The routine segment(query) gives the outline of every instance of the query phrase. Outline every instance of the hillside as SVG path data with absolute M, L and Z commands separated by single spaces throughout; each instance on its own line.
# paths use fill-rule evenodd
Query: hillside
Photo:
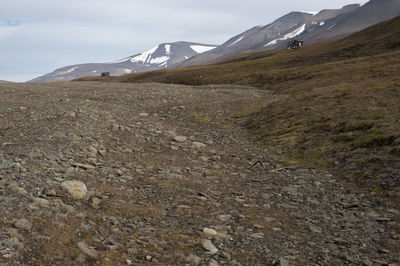
M 267 91 L 240 86 L 209 86 L 199 87 L 165 84 L 132 84 L 89 82 L 56 82 L 52 83 L 20 83 L 0 84 L 0 265 L 315 265 L 323 263 L 330 265 L 349 265 L 398 264 L 400 260 L 400 210 L 398 202 L 391 203 L 354 188 L 339 176 L 304 165 L 296 166 L 290 165 L 285 157 L 277 155 L 247 140 L 242 129 L 232 122 L 237 116 L 267 105 L 282 98 Z
M 400 1 L 396 0 L 372 0 L 361 6 L 356 4 L 345 6 L 339 9 L 322 10 L 316 14 L 312 14 L 308 12 L 292 12 L 267 25 L 263 26 L 255 27 L 236 36 L 211 51 L 195 56 L 179 64 L 178 66 L 185 66 L 202 65 L 216 62 L 233 56 L 237 56 L 245 52 L 276 49 L 286 47 L 288 41 L 294 38 L 302 40 L 308 45 L 322 41 L 331 40 L 347 36 L 375 24 L 395 17 L 400 15 Z
M 288 155 L 295 162 L 307 163 L 323 168 L 368 185 L 370 190 L 400 194 L 400 139 L 398 118 L 400 114 L 398 107 L 400 92 L 400 17 L 391 20 L 380 23 L 343 39 L 320 43 L 297 50 L 277 50 L 244 55 L 211 65 L 115 77 L 104 81 L 127 82 L 154 82 L 199 85 L 212 84 L 231 84 L 248 85 L 267 90 L 279 96 L 280 100 L 248 116 L 247 122 L 242 124 L 247 130 L 250 138 L 281 154 Z M 93 80 L 91 77 L 81 80 Z
M 175 42 L 171 43 L 164 43 L 150 49 L 139 54 L 134 55 L 115 62 L 103 63 L 93 63 L 72 65 L 60 68 L 52 72 L 36 78 L 29 82 L 41 82 L 62 81 L 66 81 L 86 76 L 100 76 L 102 72 L 108 72 L 112 75 L 121 75 L 129 73 L 134 73 L 154 70 L 163 69 L 183 61 L 191 57 L 212 49 L 216 47 L 215 45 L 202 44 L 189 42 Z

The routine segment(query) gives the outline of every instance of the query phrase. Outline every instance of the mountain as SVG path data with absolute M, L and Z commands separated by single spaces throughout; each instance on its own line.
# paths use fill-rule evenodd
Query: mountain
M 361 6 L 358 4 L 349 5 L 339 9 L 321 10 L 320 12 L 312 14 L 308 12 L 292 12 L 265 26 L 261 26 L 255 27 L 235 36 L 220 46 L 208 52 L 193 57 L 174 66 L 179 67 L 212 63 L 247 52 L 271 49 L 284 48 L 290 39 L 297 38 L 305 41 L 306 45 L 326 40 L 334 39 L 346 36 L 361 30 L 379 22 L 393 18 L 400 15 L 400 0 L 372 0 Z
M 354 60 L 354 65 L 358 64 L 358 58 L 366 58 L 366 67 L 374 61 L 373 57 L 382 54 L 387 56 L 380 62 L 385 65 L 384 61 L 391 57 L 390 61 L 397 60 L 400 55 L 400 15 L 396 18 L 379 23 L 345 37 L 338 39 L 321 42 L 310 45 L 298 50 L 283 49 L 269 50 L 247 53 L 213 64 L 191 67 L 163 70 L 125 75 L 120 77 L 114 77 L 106 81 L 141 83 L 155 82 L 160 83 L 169 83 L 191 85 L 230 84 L 252 86 L 260 88 L 270 88 L 274 86 L 284 86 L 280 83 L 289 82 L 293 80 L 297 82 L 301 81 L 305 84 L 319 73 L 326 79 L 333 79 L 338 76 L 329 77 L 335 70 L 335 62 L 339 62 L 341 69 L 350 60 Z M 100 81 L 104 79 L 96 77 L 86 77 L 78 80 L 85 81 Z M 399 63 L 394 66 L 388 62 L 386 66 L 387 72 L 396 67 Z M 386 73 L 372 75 L 372 77 L 385 77 Z M 332 71 L 330 73 L 323 70 L 328 66 Z M 371 66 L 367 72 L 376 73 Z M 352 76 L 351 70 L 348 75 Z M 321 82 L 325 85 L 323 78 Z
M 327 40 L 338 39 L 359 31 L 377 23 L 400 15 L 400 0 L 371 0 L 362 6 L 358 4 L 348 5 L 338 9 L 326 9 L 316 13 L 304 12 L 291 12 L 286 15 L 267 25 L 254 27 L 231 38 L 220 46 L 207 45 L 187 42 L 164 43 L 140 54 L 128 57 L 119 61 L 110 63 L 85 64 L 63 67 L 41 77 L 35 78 L 31 82 L 41 82 L 63 80 L 70 80 L 85 76 L 98 76 L 103 72 L 110 72 L 112 76 L 170 68 L 176 68 L 213 63 L 233 57 L 248 52 L 285 48 L 289 40 L 296 38 L 304 41 L 306 45 Z
M 191 57 L 210 50 L 216 47 L 215 45 L 211 45 L 187 42 L 174 42 L 161 44 L 145 52 L 131 56 L 115 62 L 107 63 L 94 63 L 73 65 L 60 68 L 50 73 L 32 80 L 29 82 L 45 82 L 66 80 L 70 80 L 85 76 L 96 76 L 101 75 L 102 72 L 109 72 L 112 76 L 117 75 L 163 69 L 176 64 L 190 58 Z

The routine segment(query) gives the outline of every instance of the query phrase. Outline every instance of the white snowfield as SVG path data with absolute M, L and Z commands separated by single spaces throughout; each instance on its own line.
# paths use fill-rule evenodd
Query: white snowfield
M 57 72 L 56 75 L 63 75 L 68 74 L 74 71 L 80 67 L 76 66 L 74 67 L 73 67 L 67 70 Z
M 318 11 L 300 11 L 303 13 L 312 14 L 314 16 L 318 14 L 320 12 Z
M 147 64 L 160 65 L 164 66 L 170 58 L 170 56 L 163 56 L 158 57 L 154 58 L 152 57 L 159 47 L 160 46 L 157 46 L 145 52 L 132 58 L 129 60 L 133 63 L 138 63 Z M 167 55 L 171 54 L 171 45 L 168 44 L 164 46 Z
M 336 26 L 336 24 L 333 25 L 326 29 L 327 30 L 329 30 Z
M 148 61 L 148 63 L 153 64 L 162 64 L 168 61 L 171 58 L 168 56 L 160 56 L 162 57 L 152 58 Z
M 265 46 L 269 46 L 277 44 L 278 41 L 281 41 L 296 37 L 297 36 L 301 34 L 305 31 L 306 25 L 307 24 L 304 24 L 295 30 L 285 35 L 281 38 L 276 39 L 272 41 L 265 45 Z
M 227 47 L 232 46 L 236 44 L 242 40 L 243 38 L 243 36 L 240 37 L 240 38 L 228 45 L 229 46 Z
M 130 59 L 132 60 L 129 60 L 133 63 L 148 63 L 148 62 L 151 58 L 152 54 L 157 50 L 159 46 L 157 46 L 153 48 L 138 55 Z
M 170 44 L 166 44 L 165 46 L 166 54 L 169 55 L 171 54 L 171 45 Z
M 206 46 L 196 45 L 192 45 L 189 47 L 195 51 L 195 52 L 201 54 L 199 53 L 203 53 L 213 49 L 217 47 L 215 46 Z

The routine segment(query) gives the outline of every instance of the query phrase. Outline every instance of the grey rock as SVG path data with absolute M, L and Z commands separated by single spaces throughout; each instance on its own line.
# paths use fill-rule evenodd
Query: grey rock
M 86 242 L 82 241 L 81 240 L 78 244 L 78 246 L 83 254 L 84 254 L 90 257 L 91 258 L 96 259 L 98 256 L 98 252 L 93 248 L 88 246 Z
M 203 260 L 201 258 L 193 254 L 192 254 L 190 255 L 186 258 L 186 261 L 191 264 L 197 265 L 201 263 L 200 262 Z
M 290 263 L 284 258 L 282 256 L 279 260 L 279 266 L 290 266 Z
M 204 249 L 208 251 L 211 254 L 215 254 L 219 251 L 214 245 L 211 240 L 205 239 L 201 241 L 201 243 Z
M 14 222 L 14 225 L 16 228 L 24 230 L 29 231 L 32 229 L 32 225 L 27 219 L 23 218 L 21 219 L 19 219 Z
M 49 201 L 45 199 L 41 198 L 34 198 L 34 204 L 42 208 L 48 208 L 49 206 Z
M 207 265 L 210 266 L 219 266 L 218 262 L 213 259 L 211 259 L 208 263 Z
M 203 148 L 207 146 L 206 144 L 199 142 L 193 142 L 192 145 L 194 148 Z
M 187 139 L 187 137 L 183 136 L 175 136 L 174 135 L 173 140 L 179 143 L 182 143 L 186 141 Z
M 309 230 L 313 233 L 318 233 L 318 234 L 322 233 L 322 229 L 314 225 L 309 225 Z
M 72 181 L 66 181 L 61 184 L 61 187 L 65 190 L 71 195 L 73 199 L 84 199 L 86 195 L 87 191 L 86 185 L 83 182 L 75 180 L 70 180 Z
M 213 237 L 217 235 L 217 232 L 213 229 L 208 228 L 204 228 L 203 231 L 204 234 L 209 237 Z
M 253 233 L 255 234 L 251 234 L 250 237 L 254 239 L 260 239 L 264 238 L 264 233 Z

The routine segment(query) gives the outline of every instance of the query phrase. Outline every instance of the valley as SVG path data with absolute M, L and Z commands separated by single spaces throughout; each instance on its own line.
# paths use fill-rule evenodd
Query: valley
M 389 201 L 372 196 L 336 175 L 305 165 L 293 165 L 285 158 L 248 140 L 246 128 L 242 126 L 248 115 L 285 99 L 268 91 L 235 85 L 205 85 L 200 87 L 162 84 L 132 84 L 89 82 L 63 82 L 31 84 L 0 84 L 0 195 L 1 201 L 0 262 L 9 265 L 185 265 L 298 265 L 323 263 L 336 265 L 351 264 L 378 265 L 400 263 L 399 207 Z M 76 181 L 72 187 L 67 181 Z

